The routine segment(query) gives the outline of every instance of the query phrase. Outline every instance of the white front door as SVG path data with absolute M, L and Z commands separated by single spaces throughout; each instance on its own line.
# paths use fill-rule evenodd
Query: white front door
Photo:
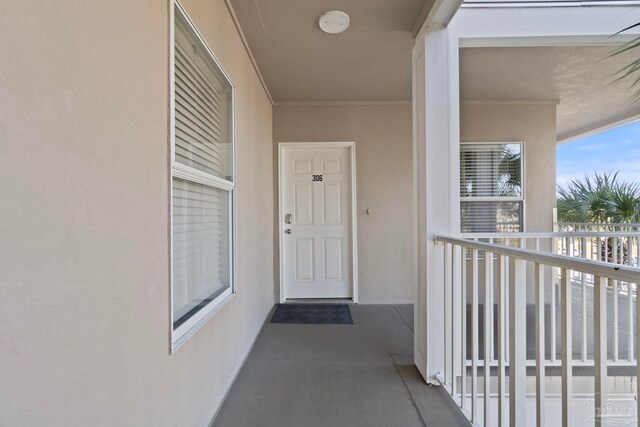
M 354 229 L 352 210 L 352 146 L 333 146 L 325 147 L 320 144 L 287 144 L 281 144 L 280 156 L 281 244 L 282 300 L 294 298 L 353 298 L 353 256 L 352 233 Z

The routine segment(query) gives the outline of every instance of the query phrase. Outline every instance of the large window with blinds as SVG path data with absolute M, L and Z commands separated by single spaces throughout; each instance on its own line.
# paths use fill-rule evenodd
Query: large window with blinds
M 523 228 L 524 187 L 523 178 L 523 143 L 486 143 L 460 143 L 460 187 L 461 209 L 461 232 L 466 233 L 521 232 Z
M 172 349 L 176 349 L 213 315 L 216 310 L 234 293 L 234 234 L 233 229 L 234 169 L 233 86 L 210 50 L 180 5 L 176 2 L 174 21 L 172 97 L 173 112 L 172 153 L 172 197 L 171 215 L 172 235 L 171 261 L 172 279 Z

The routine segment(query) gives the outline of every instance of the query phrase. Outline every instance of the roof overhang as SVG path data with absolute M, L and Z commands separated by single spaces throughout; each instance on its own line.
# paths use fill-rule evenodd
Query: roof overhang
M 500 63 L 519 66 L 515 48 L 548 47 L 549 53 L 555 48 L 577 46 L 576 52 L 582 52 L 581 60 L 560 64 L 548 73 L 566 73 L 560 76 L 564 82 L 575 74 L 571 99 L 565 98 L 564 92 L 555 88 L 557 97 L 551 98 L 553 91 L 543 91 L 546 99 L 557 99 L 560 124 L 558 142 L 566 142 L 586 135 L 634 121 L 640 117 L 640 103 L 630 102 L 631 91 L 602 82 L 601 87 L 594 85 L 596 69 L 600 79 L 607 73 L 613 74 L 632 59 L 635 52 L 616 58 L 609 64 L 598 60 L 595 54 L 591 63 L 586 54 L 591 48 L 602 57 L 603 46 L 609 46 L 612 52 L 615 45 L 621 45 L 640 35 L 640 28 L 635 28 L 622 34 L 617 34 L 623 29 L 640 21 L 640 9 L 637 2 L 599 2 L 607 5 L 573 7 L 544 4 L 536 7 L 521 2 L 497 3 L 490 0 L 482 2 L 464 3 L 449 26 L 450 34 L 462 48 L 486 48 L 495 55 L 497 48 L 504 48 Z M 524 101 L 541 100 L 532 95 L 530 87 L 524 90 L 527 81 L 523 78 L 520 94 L 516 84 L 511 84 L 511 93 L 500 91 L 500 101 L 511 100 Z M 491 75 L 495 86 L 501 68 L 486 61 L 486 67 L 494 67 L 491 72 L 485 71 L 486 76 Z M 594 107 L 599 99 L 609 102 L 610 107 L 599 110 Z M 585 79 L 584 94 L 580 93 L 580 78 Z M 515 80 L 514 73 L 505 72 L 505 79 Z M 549 85 L 557 84 L 558 79 L 549 78 Z M 593 67 L 594 75 L 589 77 L 589 67 Z M 571 115 L 561 111 L 570 107 Z M 470 99 L 474 101 L 486 101 L 489 99 Z M 584 95 L 584 102 L 576 98 Z M 463 66 L 464 54 L 460 57 Z M 535 64 L 535 59 L 531 59 L 531 64 Z M 582 67 L 575 70 L 570 67 Z M 581 115 L 580 108 L 585 109 Z

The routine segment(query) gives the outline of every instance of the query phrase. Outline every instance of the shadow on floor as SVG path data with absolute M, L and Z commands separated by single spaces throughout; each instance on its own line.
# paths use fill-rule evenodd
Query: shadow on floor
M 411 305 L 351 305 L 354 325 L 299 325 L 266 323 L 212 425 L 218 427 L 258 426 L 262 427 L 363 426 L 396 426 L 401 427 L 424 426 L 469 426 L 442 388 L 427 386 L 412 362 L 413 344 L 413 314 Z

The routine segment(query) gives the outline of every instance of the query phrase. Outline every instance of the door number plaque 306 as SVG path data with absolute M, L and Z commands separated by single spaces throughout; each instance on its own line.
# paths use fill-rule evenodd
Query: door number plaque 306
M 312 175 L 312 181 L 323 181 L 323 175 Z

